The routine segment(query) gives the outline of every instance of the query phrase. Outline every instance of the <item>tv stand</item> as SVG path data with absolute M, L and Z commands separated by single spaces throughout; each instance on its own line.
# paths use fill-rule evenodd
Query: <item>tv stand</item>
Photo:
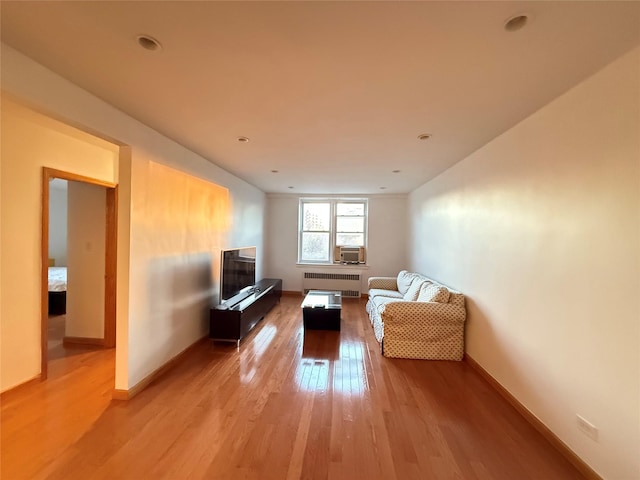
M 254 285 L 250 293 L 239 300 L 231 300 L 233 301 L 210 309 L 210 339 L 236 342 L 239 347 L 240 342 L 280 300 L 282 292 L 282 279 L 263 279 Z

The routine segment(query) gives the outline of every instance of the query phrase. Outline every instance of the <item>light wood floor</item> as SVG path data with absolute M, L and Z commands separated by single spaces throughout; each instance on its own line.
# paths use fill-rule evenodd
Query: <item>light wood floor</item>
M 388 359 L 381 356 L 364 311 L 364 301 L 344 300 L 342 332 L 302 331 L 300 297 L 285 297 L 237 350 L 233 344 L 203 342 L 178 365 L 129 402 L 112 401 L 114 350 L 75 350 L 75 354 L 50 361 L 50 380 L 11 391 L 2 396 L 1 479 L 26 479 L 359 479 L 562 480 L 583 478 L 476 373 L 466 363 Z

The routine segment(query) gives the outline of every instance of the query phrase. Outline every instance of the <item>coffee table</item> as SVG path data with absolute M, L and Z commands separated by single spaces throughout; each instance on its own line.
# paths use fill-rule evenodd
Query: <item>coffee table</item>
M 301 306 L 303 310 L 303 324 L 305 329 L 326 330 L 340 330 L 341 306 L 341 292 L 334 291 L 310 290 L 304 299 Z

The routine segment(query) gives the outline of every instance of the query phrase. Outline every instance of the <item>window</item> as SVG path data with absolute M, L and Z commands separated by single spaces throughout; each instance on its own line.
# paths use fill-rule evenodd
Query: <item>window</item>
M 366 246 L 367 237 L 366 233 L 367 219 L 367 201 L 362 199 L 300 199 L 300 206 L 298 262 L 303 263 L 330 263 L 338 259 L 333 258 L 334 247 L 344 246 L 357 247 L 362 247 Z

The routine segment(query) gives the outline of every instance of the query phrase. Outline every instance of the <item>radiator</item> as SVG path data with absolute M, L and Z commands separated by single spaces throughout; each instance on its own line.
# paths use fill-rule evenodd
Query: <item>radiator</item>
M 307 294 L 309 290 L 325 290 L 340 291 L 343 297 L 348 297 L 359 298 L 361 295 L 361 273 L 335 273 L 313 272 L 303 272 L 303 294 Z

